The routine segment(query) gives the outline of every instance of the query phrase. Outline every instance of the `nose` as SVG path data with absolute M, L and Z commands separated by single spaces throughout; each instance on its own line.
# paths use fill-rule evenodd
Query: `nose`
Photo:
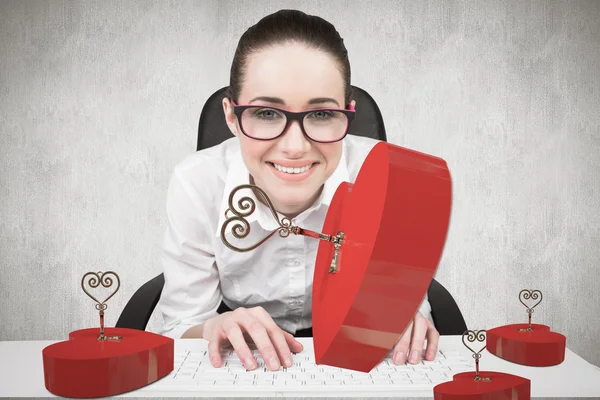
M 281 151 L 289 158 L 299 158 L 311 149 L 311 144 L 307 137 L 303 133 L 299 121 L 292 121 L 285 132 L 279 139 L 279 146 Z

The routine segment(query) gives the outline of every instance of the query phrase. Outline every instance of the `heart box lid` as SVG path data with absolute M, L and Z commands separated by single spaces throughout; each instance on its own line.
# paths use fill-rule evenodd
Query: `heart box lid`
M 414 317 L 434 276 L 443 251 L 450 220 L 452 192 L 451 177 L 445 161 L 436 157 L 380 141 L 371 150 L 364 161 L 354 183 L 344 182 L 339 185 L 329 206 L 321 233 L 294 226 L 288 217 L 279 217 L 266 193 L 256 185 L 242 185 L 232 189 L 225 221 L 221 230 L 221 239 L 226 246 L 235 251 L 252 251 L 277 233 L 284 238 L 291 234 L 304 235 L 320 241 L 314 271 L 312 298 L 313 327 L 315 359 L 317 363 L 359 371 L 368 372 L 384 359 Z M 244 197 L 235 204 L 236 192 L 248 188 L 269 207 L 279 226 L 256 244 L 243 248 L 231 243 L 226 233 L 228 225 L 233 223 L 231 231 L 233 237 L 239 240 L 247 238 L 251 229 L 246 219 L 256 208 L 252 194 Z

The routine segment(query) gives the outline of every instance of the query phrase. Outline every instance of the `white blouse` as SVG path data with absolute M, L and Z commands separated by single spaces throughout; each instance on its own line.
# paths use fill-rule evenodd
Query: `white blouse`
M 238 138 L 234 137 L 216 146 L 193 153 L 176 166 L 169 185 L 166 204 L 168 223 L 164 239 L 162 261 L 165 283 L 158 305 L 165 323 L 159 333 L 174 338 L 180 338 L 189 328 L 217 315 L 217 310 L 222 300 L 229 308 L 262 306 L 280 328 L 292 333 L 312 326 L 312 285 L 314 268 L 319 240 L 291 233 L 286 239 L 276 234 L 256 249 L 248 252 L 238 252 L 225 247 L 220 236 L 230 193 L 236 185 L 249 184 L 249 173 L 242 159 Z M 344 181 L 354 182 L 361 166 L 376 140 L 348 134 L 343 141 L 343 153 L 338 167 L 326 182 L 320 196 L 311 207 L 292 220 L 292 224 L 320 233 L 331 200 L 339 184 Z M 241 242 L 231 236 L 231 224 L 227 230 L 229 241 L 238 247 L 250 247 L 279 226 L 268 208 L 256 199 L 251 190 L 243 190 L 239 194 L 253 198 L 257 209 L 247 220 L 250 224 L 250 235 Z M 418 310 L 431 321 L 431 309 L 426 295 Z

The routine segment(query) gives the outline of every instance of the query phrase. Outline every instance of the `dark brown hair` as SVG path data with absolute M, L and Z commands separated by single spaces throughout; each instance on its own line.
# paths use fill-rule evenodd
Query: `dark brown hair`
M 248 29 L 241 37 L 238 43 L 233 60 L 230 73 L 230 81 L 228 93 L 229 98 L 237 102 L 243 83 L 246 63 L 248 58 L 252 53 L 273 45 L 289 42 L 297 42 L 302 43 L 312 48 L 326 52 L 336 59 L 344 80 L 346 105 L 351 99 L 352 95 L 350 81 L 351 73 L 347 50 L 342 39 L 334 26 L 327 21 L 319 17 L 310 15 L 297 10 L 281 10 L 263 18 L 256 24 Z

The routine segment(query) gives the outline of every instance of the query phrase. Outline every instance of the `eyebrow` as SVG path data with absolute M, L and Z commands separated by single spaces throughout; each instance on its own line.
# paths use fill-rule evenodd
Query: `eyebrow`
M 265 96 L 260 96 L 252 99 L 248 104 L 251 104 L 256 101 L 262 101 L 281 105 L 285 105 L 285 101 L 281 98 Z M 321 97 L 317 98 L 313 98 L 308 101 L 308 105 L 320 104 L 329 102 L 334 103 L 339 107 L 340 107 L 339 103 L 333 98 L 325 97 Z

